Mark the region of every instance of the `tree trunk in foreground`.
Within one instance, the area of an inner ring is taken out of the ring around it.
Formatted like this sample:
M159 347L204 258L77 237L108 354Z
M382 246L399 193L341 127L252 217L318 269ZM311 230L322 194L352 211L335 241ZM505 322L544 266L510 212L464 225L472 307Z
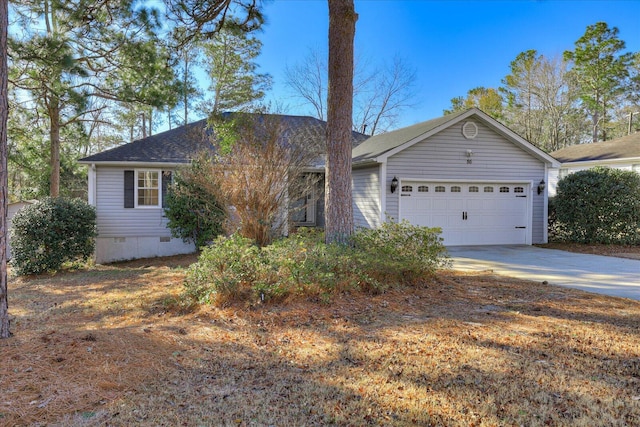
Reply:
M50 103L49 109L50 127L50 191L50 196L54 198L59 196L60 182L60 105L56 97Z
M0 0L0 339L10 337L8 307L7 264L7 241L8 237L7 222L7 198L8 184L7 161L7 131L8 109L8 66L7 43L8 13L8 0Z
M348 243L354 227L352 200L351 171L352 165L351 159L352 143L351 129L352 125L354 49L355 24L358 17L355 11L353 0L328 0L329 12L329 47L328 74L329 80L327 122L327 147L325 198L325 234L327 243Z

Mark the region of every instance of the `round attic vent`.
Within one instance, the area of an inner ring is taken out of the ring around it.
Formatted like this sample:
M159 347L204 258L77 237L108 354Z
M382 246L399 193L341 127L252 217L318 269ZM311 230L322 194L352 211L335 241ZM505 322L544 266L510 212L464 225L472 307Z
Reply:
M462 127L462 132L463 136L467 139L474 139L478 134L478 129L477 125L473 122L465 122Z

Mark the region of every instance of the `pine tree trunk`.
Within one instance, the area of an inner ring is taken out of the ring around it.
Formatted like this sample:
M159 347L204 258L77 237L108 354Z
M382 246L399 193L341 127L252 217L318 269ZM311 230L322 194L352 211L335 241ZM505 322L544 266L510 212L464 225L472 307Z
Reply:
M59 197L60 179L60 110L59 101L53 96L49 106L50 130L50 197Z
M7 229L7 197L8 185L7 162L7 130L8 108L8 70L7 39L8 17L8 0L0 0L0 339L10 337L8 306L7 247L8 230Z
M328 0L329 10L329 53L328 68L329 80L327 122L327 149L325 199L325 234L327 243L348 243L354 227L352 199L351 171L352 167L351 160L352 142L353 76L355 24L358 17L355 11L353 0Z

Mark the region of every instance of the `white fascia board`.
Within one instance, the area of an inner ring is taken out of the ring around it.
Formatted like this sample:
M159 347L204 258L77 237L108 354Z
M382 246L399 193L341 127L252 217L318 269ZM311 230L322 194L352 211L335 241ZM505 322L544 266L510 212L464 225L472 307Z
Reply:
M184 166L188 166L191 162L183 162L179 163L173 162L143 162L121 161L110 161L102 162L80 161L77 163L88 165L86 166L94 165L97 167L112 167L135 168L158 168L169 167L174 168Z
M560 163L559 168L589 167L592 167L604 165L631 165L640 163L640 157L629 157L627 158L608 159L594 160L584 161L566 162Z
M377 158L364 160L364 161L353 162L352 165L352 169L356 169L369 167L374 166L383 162L379 160L381 158L379 157Z

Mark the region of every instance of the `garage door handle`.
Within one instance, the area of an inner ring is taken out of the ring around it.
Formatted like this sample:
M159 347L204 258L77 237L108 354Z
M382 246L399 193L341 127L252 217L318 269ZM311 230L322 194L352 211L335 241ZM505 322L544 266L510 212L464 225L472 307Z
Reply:
M524 226L517 226L514 228L519 229L526 229L526 227Z
M463 212L462 214L462 218L463 220L467 220L467 212Z

